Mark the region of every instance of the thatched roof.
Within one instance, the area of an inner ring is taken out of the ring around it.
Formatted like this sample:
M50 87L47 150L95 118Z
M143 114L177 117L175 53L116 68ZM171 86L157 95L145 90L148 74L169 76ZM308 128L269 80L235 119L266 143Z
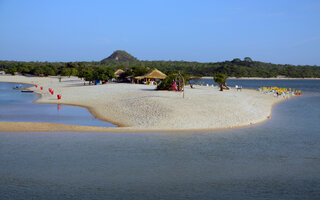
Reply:
M117 77L118 78L121 74L125 72L124 70L120 69L116 70L114 73L116 78Z
M156 69L154 69L154 70L147 74L143 76L137 76L133 78L137 80L146 79L164 79L168 76L166 75L160 71Z
M145 78L150 79L164 79L168 76L166 75L160 71L156 69L155 69L148 74L144 76Z
M136 78L134 79L140 80L145 78L145 76L138 76L133 78Z

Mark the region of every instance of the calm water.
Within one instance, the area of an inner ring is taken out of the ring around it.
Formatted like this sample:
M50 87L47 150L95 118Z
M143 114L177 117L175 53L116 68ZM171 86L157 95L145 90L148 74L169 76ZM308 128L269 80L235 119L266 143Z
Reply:
M247 80L231 79L227 79L227 82L226 80L228 86L235 87L235 85L240 85L244 87L242 88L253 89L257 89L263 86L269 87L274 86L285 88L293 88L310 92L320 92L319 86L320 84L320 80ZM214 82L213 79L202 79L196 82L196 83L204 85L208 84L217 86L217 83Z
M0 199L159 199L320 199L320 81L302 81L266 81L265 84L290 87L300 89L308 93L302 97L290 99L275 106L272 118L265 123L252 127L228 130L196 133L136 133L132 134L100 133L0 133ZM256 88L260 86L260 82L240 80L237 84L246 87Z
M80 125L93 126L116 127L112 124L95 118L87 109L81 107L64 105L31 103L38 98L38 95L31 93L24 93L19 90L13 90L12 88L18 85L20 85L23 87L28 87L28 85L17 84L15 83L0 83L0 121L21 122L39 122L58 123Z

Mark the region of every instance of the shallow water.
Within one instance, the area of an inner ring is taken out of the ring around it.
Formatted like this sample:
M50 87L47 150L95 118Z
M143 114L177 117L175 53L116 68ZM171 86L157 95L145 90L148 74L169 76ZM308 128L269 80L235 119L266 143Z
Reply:
M226 82L228 86L235 87L235 85L243 86L243 88L250 89L257 89L263 86L267 87L271 87L276 86L282 88L290 88L304 91L305 92L320 92L319 90L320 84L320 80L308 80L310 79L302 80L266 80L260 79L262 80L257 80L247 79L249 80L241 79L227 79L227 81ZM214 82L213 79L202 79L197 82L198 84L207 85L205 84L213 85L217 86L217 83Z
M126 134L102 133L0 133L0 199L158 199L320 199L320 86L320 82L310 82L310 87L319 89L301 88L305 91L310 91L308 95L290 99L275 106L271 120L256 126L229 130L195 133L130 133ZM288 81L287 87L292 87Z
M78 125L94 126L111 127L116 127L116 125L100 120L91 115L89 111L85 108L74 106L50 104L31 103L38 98L38 95L31 93L24 93L19 90L11 89L19 84L14 83L0 83L0 121L21 122L39 122L58 123ZM24 87L28 87L28 85L20 84L23 88Z

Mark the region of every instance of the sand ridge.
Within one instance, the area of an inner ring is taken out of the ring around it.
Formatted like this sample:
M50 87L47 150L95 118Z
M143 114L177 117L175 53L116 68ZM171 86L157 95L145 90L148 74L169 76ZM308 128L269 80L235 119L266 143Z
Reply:
M35 102L40 103L56 103L81 106L88 108L93 115L100 119L119 125L119 128L90 128L83 126L63 125L59 126L59 130L54 130L50 127L46 129L42 127L41 131L85 130L111 132L125 132L130 130L141 131L152 131L207 130L229 128L245 126L259 123L270 118L273 105L285 99L283 98L276 98L271 95L266 95L254 90L242 90L241 92L234 89L226 91L220 92L217 87L197 86L193 89L186 86L184 99L181 92L165 91L159 91L155 90L155 86L132 84L124 84L110 83L103 85L84 85L85 82L76 77L64 77L60 83L57 77L30 77L5 75L7 76L0 76L0 82L17 82L43 86L44 90L34 87L30 87L30 89L41 95ZM21 131L41 126L46 123L20 123L21 127ZM1 122L0 131L5 131L9 129L5 127L13 126L14 123ZM51 95L47 88L54 88L55 94ZM57 94L62 94L62 100L57 100Z

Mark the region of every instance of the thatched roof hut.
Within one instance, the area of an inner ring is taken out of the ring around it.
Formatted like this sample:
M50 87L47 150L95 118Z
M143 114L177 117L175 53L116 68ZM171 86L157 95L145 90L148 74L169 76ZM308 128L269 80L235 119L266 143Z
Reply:
M156 80L162 80L166 78L168 76L166 75L160 71L156 69L154 69L154 70L147 74L143 76L137 76L133 78L137 81L138 84L140 82L138 81L145 80L145 82L144 83L148 85L151 84L156 84Z
M151 79L164 79L168 76L167 75L156 69L155 69L148 74L144 76L144 78Z
M125 72L124 70L120 69L116 70L114 73L116 78L118 78L121 74Z
M146 77L144 76L137 76L135 77L134 78L134 79L139 80L144 79Z

